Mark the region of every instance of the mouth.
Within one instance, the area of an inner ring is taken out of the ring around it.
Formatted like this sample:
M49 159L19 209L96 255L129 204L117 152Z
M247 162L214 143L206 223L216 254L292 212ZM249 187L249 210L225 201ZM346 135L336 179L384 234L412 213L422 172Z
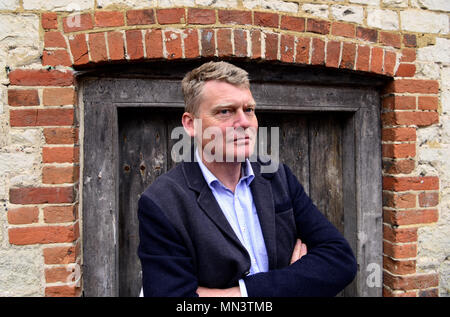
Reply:
M248 136L244 136L246 137L238 137L234 138L233 142L236 143L248 143L250 141L250 137Z

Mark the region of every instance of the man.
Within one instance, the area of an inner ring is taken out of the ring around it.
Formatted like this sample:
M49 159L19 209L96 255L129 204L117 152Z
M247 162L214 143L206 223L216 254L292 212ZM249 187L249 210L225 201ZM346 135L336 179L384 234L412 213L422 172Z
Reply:
M258 123L255 113L256 104L251 94L247 72L226 62L208 62L188 73L182 81L186 110L182 117L182 123L186 132L196 140L197 148L193 155L197 160L183 162L159 178L144 192L139 201L140 243L138 253L142 263L144 296L334 296L353 280L356 273L356 263L351 248L339 232L317 209L287 166L281 164L276 172L265 172L262 163L249 161L254 145Z

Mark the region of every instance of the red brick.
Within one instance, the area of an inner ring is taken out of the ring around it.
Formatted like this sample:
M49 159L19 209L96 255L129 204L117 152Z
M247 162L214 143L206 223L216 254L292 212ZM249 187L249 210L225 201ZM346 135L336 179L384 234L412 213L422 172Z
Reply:
M396 56L395 52L387 51L385 51L384 64L383 70L384 74L386 74L390 76L393 76L396 63Z
M344 68L353 70L355 66L356 52L356 45L357 44L344 42L343 44L342 53L342 60L340 66L340 68Z
M132 60L136 60L143 59L144 57L144 49L142 41L142 31L140 30L127 30L126 32L125 30L127 49L127 54L129 59Z
M235 56L240 57L248 57L247 46L248 41L247 37L247 33L245 30L239 29L235 29L233 30L234 36L234 43L235 53L234 51Z
M157 18L159 24L178 24L185 23L186 19L185 18L185 9L183 8L169 8L167 9L158 9L156 10Z
M56 203L72 203L75 197L74 192L73 186L66 186L64 187L31 187L15 188L11 188L9 192L10 202L14 204L33 204Z
M232 29L219 29L217 32L217 36L218 56L221 57L228 57L232 56L233 52L233 46L231 40Z
M405 63L401 63L399 66L397 71L395 75L397 77L413 77L415 76L416 68L415 64Z
M47 66L71 66L72 64L70 57L67 51L65 50L53 50L51 51L45 51L43 52L42 61L42 65Z
M414 128L410 128L404 127L406 128L386 128L382 130L382 141L416 141L416 129Z
M393 243L401 243L416 242L418 237L417 232L417 227L409 228L404 228L392 227L391 225L385 224L383 226L383 239Z
M416 35L414 34L404 34L403 37L403 44L407 47L415 47L417 46L417 42Z
M182 43L181 34L176 32L170 31L166 31L164 32L165 40L165 44L167 55L167 59L178 59L182 58Z
M410 291L402 291L394 290L394 291L384 286L383 287L382 297L417 297L417 292L416 290Z
M184 40L185 58L195 58L199 56L198 32L198 30L196 29L188 29L183 31L184 33Z
M383 160L383 171L388 174L410 174L415 168L415 160L405 159L401 159L403 160Z
M393 33L385 32L381 31L379 34L379 41L382 45L387 46L391 46L396 48L400 48L401 46L401 35Z
M96 63L97 62L107 61L108 59L106 46L105 33L93 33L89 34L89 45L91 61Z
M145 38L146 54L147 58L163 58L163 52L162 31L159 29L154 29L150 30L147 30L145 34Z
M46 268L44 273L45 275L45 279L46 283L54 283L63 282L61 283L73 282L75 268L72 266L68 266L70 267L58 267Z
M395 210L397 211L389 210L384 210L383 215L383 221L393 225L399 226L402 225L407 225L424 224L433 223L438 221L438 211L435 209L415 209L413 210Z
M79 147L43 147L42 153L42 157L43 163L79 163Z
M56 128L44 128L44 134L45 140L47 144L77 144L78 142L78 132L79 132L77 128L62 128L58 127Z
M278 58L279 34L273 33L265 33L265 56L266 60L277 60Z
M215 55L215 37L214 30L212 29L202 29L201 32L201 44L202 48L201 55L203 57L211 57Z
M437 192L423 192L419 194L419 206L422 207L434 207L438 205L439 203L439 193Z
M26 224L37 223L39 220L39 209L36 207L20 207L16 208L13 208L8 210L7 219L8 217L8 223L11 224Z
M354 38L355 36L355 29L356 31L355 25L347 23L341 22L333 22L332 25L332 30L331 34L337 36L341 36L350 38Z
M299 32L304 32L305 30L305 18L286 16L282 15L281 18L280 28L286 30L294 31Z
M356 30L356 37L359 39L370 42L376 43L378 38L378 31L374 29L372 29L361 27L357 27Z
M73 37L74 38L69 38L69 43L73 59L74 65L81 65L86 64L90 61L89 60L88 48L85 34L78 34Z
M402 96L392 95L382 99L382 105L384 109L389 110L416 110L417 107L416 96Z
M265 27L267 27L278 28L279 24L279 15L274 13L264 12L254 12L254 25Z
M311 64L314 65L324 65L325 63L325 42L321 39L317 38L313 38L312 41L312 51Z
M308 18L307 21L306 27L306 31L309 32L321 34L325 35L329 34L330 30L330 27L331 23L327 21Z
M93 22L92 15L89 13L85 13L77 15L72 15L63 18L63 29L65 33L73 32L82 31L93 29Z
M331 67L338 68L340 64L340 60L341 42L337 41L329 41L327 44L327 50L326 65L327 67Z
M372 50L372 54L370 66L370 72L381 74L383 69L383 64L384 50L381 48L377 47L373 47Z
M428 126L439 122L439 116L437 112L410 111L403 111L401 112L388 112L382 114L382 121L386 126L401 125L415 125L419 127Z
M72 222L76 220L76 211L77 205L73 206L51 206L45 207L43 208L44 214L44 219L45 223L57 223Z
M123 12L115 11L96 11L94 16L95 26L100 27L112 27L123 26L124 24L124 16Z
M403 63L411 63L416 61L416 50L411 48L405 48L401 50L401 55L400 62Z
M63 87L65 88L44 88L43 93L43 106L52 106L71 105L75 105L75 91L73 88L69 88Z
M25 89L21 90L12 89L8 90L8 103L9 105L14 107L23 106L37 106L41 103L40 102L38 94L38 91L34 89Z
M261 31L257 30L251 30L250 33L252 44L252 48L251 57L254 59L259 59L262 57L261 52Z
M15 127L36 126L54 126L73 125L74 121L74 109L63 109L38 109L16 110L10 110L10 122L11 126Z
M439 178L434 176L412 177L396 177L384 176L383 179L383 189L386 190L400 191L415 190L439 190Z
M44 33L44 47L47 48L67 48L66 40L65 39L61 32L57 31L52 31Z
M416 261L414 260L395 260L389 257L384 256L383 259L383 268L394 274L409 274L416 273Z
M282 34L281 36L280 49L281 61L290 63L294 62L294 44L295 40L294 36L286 34Z
M188 11L188 24L200 24L204 25L209 24L215 24L216 21L215 10L207 9L189 8Z
M42 184L58 184L73 183L78 181L79 175L79 166L66 166L62 167L56 166L44 166L42 170Z
M123 35L121 32L108 32L107 35L107 39L109 51L109 59L113 61L122 60L126 59L125 58L125 49Z
M438 81L434 80L414 79L398 79L394 80L386 87L385 92L390 93L390 92L405 93L413 93L434 94L439 94L439 85Z
M154 11L151 9L145 9L143 10L130 10L126 12L127 25L144 25L155 24L155 18Z
M356 64L355 69L359 71L369 71L370 69L370 52L371 50L369 46L366 46L358 45L357 49L358 51Z
M78 224L74 225L64 226L36 226L30 227L10 228L8 231L9 237L9 241L11 244L20 245L41 244L58 243L72 242L78 238Z
M251 11L231 10L219 10L218 13L218 18L220 23L225 24L231 24L248 25L252 24L252 16Z
M310 47L311 39L309 38L298 38L298 40L296 50L296 63L303 64L309 64Z
M438 97L432 96L419 96L418 99L418 109L421 110L438 110L438 104L439 100Z
M416 206L416 195L411 193L402 193L400 194L393 192L384 191L382 196L383 200L383 206L388 207L403 209L404 208L415 208Z
M417 244L415 243L395 244L385 241L383 241L383 253L388 256L392 258L401 259L409 258L413 258L417 256Z
M79 245L74 246L49 247L43 249L44 261L45 264L62 264L75 263L77 257L79 253Z
M73 71L52 70L40 69L16 69L9 73L10 84L18 86L68 86L73 85L74 81Z
M399 290L407 290L424 289L439 285L439 276L437 273L421 274L403 276L399 275L393 275L385 271L383 275L383 283L387 286L392 289Z
M56 286L46 286L45 291L45 296L48 297L79 297L81 294L81 289L79 286L73 285L60 285Z
M41 14L41 24L44 30L45 29L57 29L58 27L57 17L57 13L53 12L47 12Z

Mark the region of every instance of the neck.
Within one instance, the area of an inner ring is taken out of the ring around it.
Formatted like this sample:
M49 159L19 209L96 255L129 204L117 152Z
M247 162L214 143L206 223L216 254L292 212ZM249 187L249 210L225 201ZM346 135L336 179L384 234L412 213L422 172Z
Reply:
M218 178L220 182L234 193L236 187L241 175L241 162L207 162L202 158L203 163L209 170L213 174Z

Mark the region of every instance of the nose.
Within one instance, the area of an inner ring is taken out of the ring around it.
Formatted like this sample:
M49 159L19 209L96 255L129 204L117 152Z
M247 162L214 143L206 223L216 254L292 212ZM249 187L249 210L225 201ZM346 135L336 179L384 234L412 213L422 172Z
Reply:
M249 127L251 123L249 118L242 108L241 108L236 111L236 113L234 123L233 125L235 129L236 128L241 127L245 129Z

